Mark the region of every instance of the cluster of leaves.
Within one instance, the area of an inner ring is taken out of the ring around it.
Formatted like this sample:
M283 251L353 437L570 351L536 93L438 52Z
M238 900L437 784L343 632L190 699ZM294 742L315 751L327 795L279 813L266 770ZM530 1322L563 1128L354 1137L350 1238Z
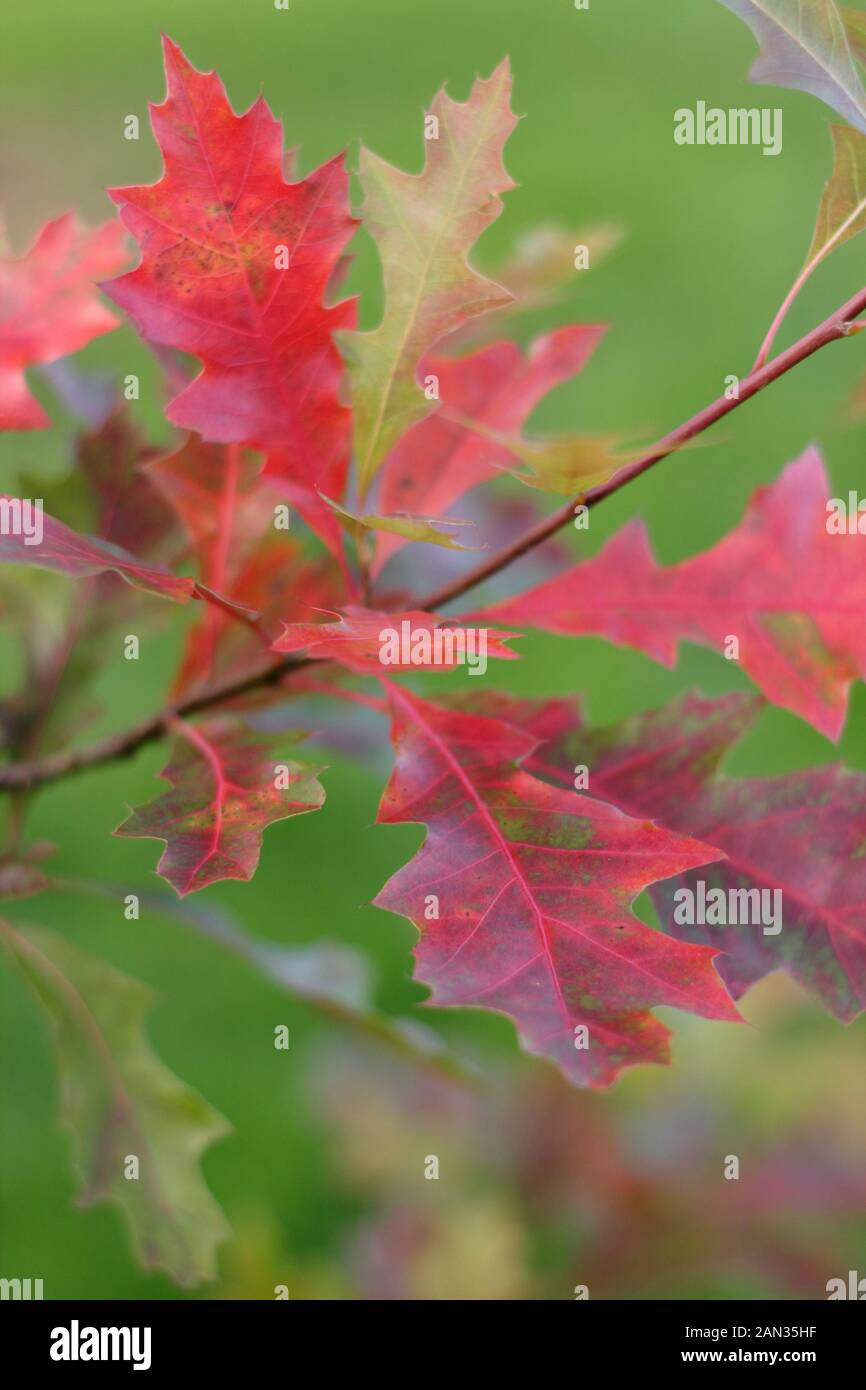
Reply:
M732 632L758 695L710 700L695 694L615 729L585 729L577 703L448 693L433 701L382 675L378 636L384 625L433 631L446 621L403 579L407 546L462 548L468 518L448 515L472 490L510 474L534 490L575 497L613 477L624 461L612 438L533 438L524 425L539 399L582 368L604 333L599 325L570 325L536 339L525 354L490 328L555 284L574 238L534 240L491 281L468 258L511 185L502 152L513 125L508 64L475 83L465 103L439 93L423 171L412 176L361 150L362 218L381 259L385 305L377 328L359 331L354 300L339 297L355 221L342 157L298 179L264 98L237 116L215 74L200 73L166 40L167 97L151 114L165 169L155 185L111 191L121 219L87 234L68 216L47 225L27 256L0 262L0 425L20 431L49 423L24 376L116 326L94 283L128 316L165 368L168 419L182 434L168 455L150 449L120 406L78 440L75 469L54 498L40 545L4 526L0 558L83 580L60 622L46 620L42 587L3 586L4 608L20 630L26 679L0 710L7 761L18 766L52 754L61 773L79 766L78 735L95 712L91 678L125 632L152 619L160 598L195 608L160 730L172 740L161 795L133 812L116 833L164 841L157 871L181 896L255 873L267 825L323 806L322 770L297 753L300 731L274 733L262 715L312 695L372 706L390 721L396 763L380 804L381 823L423 822L427 839L376 900L418 927L417 975L437 1005L475 1005L509 1015L526 1050L551 1059L572 1082L600 1087L634 1062L668 1060L670 1031L651 1012L661 1005L734 1022L741 992L771 970L788 970L844 1021L866 1008L866 939L862 910L864 777L836 766L758 782L719 775L721 758L768 701L791 710L832 739L841 733L850 683L866 674L861 605L866 536L827 534L827 476L813 448L755 496L741 524L713 549L668 569L657 567L641 524L633 522L598 554L515 596L447 621L490 627L490 657L512 659L515 629L601 635L673 666L679 641L702 642L719 653ZM17 921L0 927L9 951L54 1016L69 1081L63 1092L86 1195L118 1198L129 1210L142 1259L190 1282L210 1277L221 1228L195 1164L223 1123L157 1062L141 1035L142 989L46 930ZM800 284L829 251L866 225L866 102L853 55L864 56L864 16L842 14L830 0L722 0L751 24L763 45L755 76L817 93L853 124L834 128L836 161ZM782 936L676 925L673 892L701 877L719 886L782 887L787 916ZM23 840L28 779L13 782L10 844L0 865L3 896L23 899L52 884L44 847ZM292 986L380 1029L331 957L271 959L257 961ZM147 1179L133 1203L119 1169L124 1153L142 1153ZM644 925L630 905L650 885L662 930ZM278 523L288 508L307 525L301 541ZM116 276L128 259L124 229L140 249L138 267ZM574 792L571 768L591 768L587 794ZM87 381L66 385L86 415ZM501 492L495 488L487 512L491 539Z

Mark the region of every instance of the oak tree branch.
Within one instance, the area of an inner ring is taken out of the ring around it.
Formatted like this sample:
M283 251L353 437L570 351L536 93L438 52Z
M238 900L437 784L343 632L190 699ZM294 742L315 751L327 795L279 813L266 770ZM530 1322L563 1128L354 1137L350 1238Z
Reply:
M462 576L416 602L415 606L432 612L439 609L512 564L572 521L576 505L594 506L615 493L713 425L822 348L860 329L854 322L866 309L866 286L841 307L785 351L741 381L738 395L732 398L723 395L660 440L650 450L609 479L569 502ZM216 683L183 702L169 706L129 728L77 749L59 752L43 759L0 768L0 791L30 789L92 767L132 755L142 747L163 735L173 720L187 717L259 689L278 683L293 670L308 664L308 659L290 656L245 676Z

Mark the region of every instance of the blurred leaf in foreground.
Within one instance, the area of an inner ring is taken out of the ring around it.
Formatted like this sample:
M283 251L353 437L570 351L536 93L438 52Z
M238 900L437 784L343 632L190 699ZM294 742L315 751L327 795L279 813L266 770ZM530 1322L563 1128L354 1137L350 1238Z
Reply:
M152 996L146 986L82 951L51 930L0 923L0 937L50 1016L57 1043L62 1123L71 1131L82 1206L106 1199L118 1203L127 1217L138 1257L146 1268L162 1268L184 1286L212 1281L217 1277L216 1249L230 1232L224 1214L208 1189L197 1165L208 1146L230 1131L227 1122L155 1056L144 1033L143 1018Z

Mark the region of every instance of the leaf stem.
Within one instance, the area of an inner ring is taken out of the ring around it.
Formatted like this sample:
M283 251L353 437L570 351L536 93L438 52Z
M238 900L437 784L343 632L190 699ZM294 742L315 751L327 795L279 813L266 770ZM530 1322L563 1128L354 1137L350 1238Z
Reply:
M817 258L801 270L781 304L771 323L752 368L753 372L759 370L766 362L777 334L792 305L806 281L819 262Z
M834 248L842 242L866 211L866 199L861 199L832 235L803 267L784 299L768 330L752 369L753 372L759 370L767 360L777 333L801 289L817 268L827 257Z

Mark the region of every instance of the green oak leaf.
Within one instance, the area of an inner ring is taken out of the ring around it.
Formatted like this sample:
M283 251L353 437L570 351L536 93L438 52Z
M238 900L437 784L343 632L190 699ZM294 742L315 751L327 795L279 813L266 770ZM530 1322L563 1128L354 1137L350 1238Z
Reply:
M760 367L766 362L777 334L789 311L804 285L816 269L834 250L866 228L866 135L848 126L832 125L831 130L834 148L834 167L823 191L811 245L805 262L777 312L762 345L755 366Z
M205 1183L198 1164L204 1150L231 1130L227 1122L195 1091L168 1069L153 1052L144 1030L144 1016L153 996L149 988L78 948L51 930L0 921L0 938L49 1015L57 1043L61 1120L71 1133L82 1206L107 1199L120 1205L128 1221L137 1256L145 1268L162 1268L180 1284L191 1287L217 1278L216 1249L231 1232L223 1213ZM138 1158L139 1178L125 1177L125 1163L131 1154Z

